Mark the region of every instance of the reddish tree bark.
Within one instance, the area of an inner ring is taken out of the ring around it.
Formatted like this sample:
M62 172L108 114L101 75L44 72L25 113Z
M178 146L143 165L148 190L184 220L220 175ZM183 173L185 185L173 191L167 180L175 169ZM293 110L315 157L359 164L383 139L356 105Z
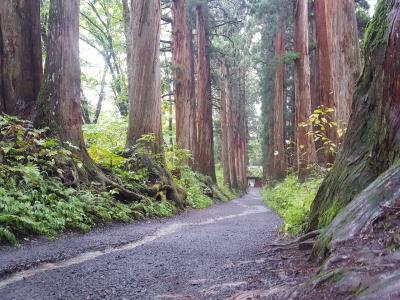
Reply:
M365 42L365 66L353 97L353 109L343 148L335 162L334 166L322 184L312 205L310 217L310 228L315 228L323 226L320 222L320 216L334 205L336 209L346 205L359 193L375 180L378 176L397 163L400 156L400 51L400 0L384 0L379 2L375 15L367 30Z
M230 156L229 147L229 137L228 130L229 132L228 121L228 113L230 109L228 105L230 95L229 78L229 69L226 62L223 59L220 64L220 69L222 82L221 93L221 108L220 112L221 128L221 161L223 169L224 183L232 188L232 183L230 179L230 165L229 154Z
M296 127L296 138L298 167L298 171L300 179L304 179L308 174L307 167L308 165L316 162L316 155L314 142L311 137L307 133L310 129L307 127L301 127L299 124L306 122L311 112L310 74L309 42L308 31L308 0L297 0L295 7L295 50L299 55L295 65L295 94L296 116L295 129Z
M275 74L275 88L274 111L274 143L273 178L275 180L280 180L284 178L286 174L286 165L284 137L284 84L285 66L282 62L277 68ZM276 57L281 57L285 52L285 47L284 34L285 29L283 28L276 33L275 48L275 53Z
M49 26L48 33L47 50L44 79L38 102L38 115L36 119L37 123L43 126L47 126L56 133L61 140L69 141L81 149L86 152L83 138L81 113L80 94L80 76L79 45L79 0L52 0L50 3Z
M35 120L36 126L49 127L52 133L62 142L68 141L77 147L73 152L83 163L83 167L79 169L79 181L87 181L94 180L118 190L122 199L130 201L141 200L143 197L111 181L96 165L87 152L83 136L81 110L80 83L79 34L79 0L50 0L49 22L44 79L38 98L37 114Z
M239 148L239 156L238 154L240 165L240 186L241 190L245 192L247 189L247 128L246 103L246 84L245 80L246 76L246 69L243 67L239 67L239 112L238 110L239 120L238 125L240 141Z
M195 91L194 68L193 60L192 37L191 30L188 24L187 8L187 4L186 0L172 0L172 48L174 71L174 95L176 107L176 140L179 147L189 150L194 150L196 143L197 136L195 114Z
M25 119L32 119L34 116L35 105L41 84L42 74L41 33L40 20L40 0L2 0L0 3L0 111L12 115L16 115Z
M133 146L143 135L154 134L155 140L153 149L154 153L161 153L163 140L162 136L161 115L161 97L160 50L160 23L161 15L160 0L132 0L131 5L131 10L133 14L131 18L131 31L130 60L128 64L129 94L129 99L130 105L127 144L128 147Z
M358 38L357 23L355 13L355 5L353 0L315 0L316 35L318 44L319 58L319 68L320 72L319 93L320 103L326 107L333 108L334 112L331 117L338 125L342 129L346 127L350 115L353 95L360 68L360 59ZM338 145L339 139L336 129L328 127L327 130L327 137ZM333 163L334 157L329 151L325 151L325 158L327 163Z
M213 134L212 111L211 89L210 62L208 52L208 15L206 3L196 5L196 15L197 45L198 51L197 60L197 122L198 150L194 162L195 169L204 175L211 177L213 181L216 181L214 157L213 144Z

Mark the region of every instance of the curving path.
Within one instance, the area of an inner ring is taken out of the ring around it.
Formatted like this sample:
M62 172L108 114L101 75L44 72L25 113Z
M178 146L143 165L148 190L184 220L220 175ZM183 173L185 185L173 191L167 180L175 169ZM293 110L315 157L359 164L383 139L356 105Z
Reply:
M129 225L114 225L96 230L84 235L71 234L53 242L42 239L25 244L20 249L4 248L0 250L0 299L223 299L231 297L242 290L252 290L270 287L275 279L269 277L267 269L268 263L258 255L264 243L276 237L278 227L281 223L279 217L263 205L259 190L252 190L248 195L230 202L218 204L204 210L192 210L170 219L144 221Z

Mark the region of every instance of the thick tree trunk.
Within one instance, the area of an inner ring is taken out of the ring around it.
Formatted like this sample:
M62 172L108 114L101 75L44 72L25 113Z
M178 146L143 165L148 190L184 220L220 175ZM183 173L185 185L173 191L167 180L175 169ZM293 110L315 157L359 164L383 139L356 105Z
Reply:
M194 163L194 168L202 174L209 176L215 183L216 179L214 159L213 142L212 104L211 93L210 61L208 51L208 18L207 3L196 5L196 18L197 40L198 55L197 68L197 123L198 149Z
M132 0L131 5L131 9L133 14L131 18L131 55L128 67L129 89L129 102L130 106L128 130L127 147L132 147L143 135L154 134L155 140L153 149L154 153L161 153L163 140L162 136L161 117L161 97L160 50L160 24L161 12L159 0Z
M236 125L235 114L234 101L234 97L232 89L232 78L229 78L229 94L226 99L227 115L227 134L228 144L227 149L228 153L229 169L230 174L229 175L230 184L231 188L238 189L238 180L237 176L238 172L235 160L236 138L236 128L235 130Z
M40 0L2 0L0 3L0 111L12 115L16 115L25 119L32 119L34 116L35 105L41 84L42 74L41 33L40 16Z
M230 92L229 81L229 69L227 63L221 60L220 69L222 81L221 92L221 108L220 112L221 128L221 161L223 169L224 183L232 188L232 183L230 179L230 174L229 147L229 138L228 133L229 129L228 124L228 113L230 109L227 104L229 103Z
M311 113L310 73L309 43L308 30L308 0L297 0L295 7L295 51L299 53L299 57L296 62L295 66L296 70L295 75L295 94L296 116L295 126L296 130L297 161L299 178L304 179L308 174L307 167L308 165L316 162L316 157L315 146L312 137L307 134L310 129L311 128L299 126L299 124L306 122Z
M193 143L196 138L196 122L194 114L195 110L195 91L194 68L193 60L192 37L191 30L188 24L187 7L186 0L172 0L172 48L174 71L174 95L176 106L176 140L179 147L193 151Z
M285 155L284 132L284 84L285 66L282 62L277 68L275 72L275 88L274 111L274 160L273 173L274 173L273 180L280 180L284 178L286 174L286 159ZM285 41L284 37L285 33L285 28L279 30L276 34L275 47L275 53L276 57L281 57L285 52Z
M359 81L353 99L353 110L345 140L343 149L340 153L332 169L324 181L312 205L310 219L310 229L325 225L320 222L320 217L327 211L331 211L334 207L336 212L347 204L360 192L391 166L397 163L400 156L400 73L400 0L385 0L379 2L375 15L367 30L365 45L365 65L362 77Z
M90 157L86 149L82 129L81 105L80 96L80 78L79 41L79 0L51 0L50 5L48 39L46 53L47 52L44 76L44 80L39 94L38 101L37 115L35 119L36 126L49 127L52 133L58 137L63 142L68 141L78 148L73 152L83 163L83 167L79 171L81 181L87 181L94 180L119 190L121 198L128 201L141 200L142 196L128 190L113 182L104 175Z
M42 126L47 126L56 133L61 140L69 141L81 149L85 149L82 131L82 127L80 97L80 79L79 42L79 0L51 0L50 7L48 41L44 80L40 94L38 104L38 113L36 122Z
M176 187L173 181L172 176L164 164L162 127L161 120L161 78L160 55L160 31L161 9L160 0L131 0L131 7L132 14L130 19L131 23L130 30L131 35L130 44L130 60L128 64L129 104L128 129L127 140L127 148L134 146L143 135L154 135L155 140L148 145L156 156L152 155L142 155L141 162L156 177L161 186L160 194L162 189L167 199L171 200L177 204L179 208L183 208L186 196L186 192Z
M360 67L360 59L358 38L357 23L355 13L354 0L315 0L316 35L318 43L320 71L319 94L321 105L334 109L334 112L330 118L338 124L338 128L343 129L346 127L351 112L352 98L357 78L358 79ZM336 144L340 143L336 128L327 128L327 137ZM332 163L334 159L333 154L326 150L325 157L327 163Z

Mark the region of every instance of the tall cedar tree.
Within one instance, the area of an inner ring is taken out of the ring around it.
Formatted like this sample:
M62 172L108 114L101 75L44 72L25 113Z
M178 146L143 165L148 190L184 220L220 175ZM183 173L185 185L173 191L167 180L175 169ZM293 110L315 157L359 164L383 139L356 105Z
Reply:
M172 0L172 48L174 72L174 95L176 107L176 139L178 146L184 149L191 150L193 154L196 150L197 139L196 120L196 107L195 90L194 67L194 59L192 43L192 34L191 29L188 23L188 9L186 0Z
M343 148L335 162L334 166L322 184L312 205L310 219L310 229L319 227L319 217L333 206L338 207L343 207L347 204L381 174L397 163L400 157L400 41L400 0L383 0L379 2L374 18L367 27L365 43L365 66L361 77L358 83L353 99L353 110Z
M275 73L275 88L274 111L274 147L273 180L280 180L284 178L286 174L286 163L284 138L284 93L285 67L284 63L280 63L277 67ZM275 44L275 52L276 58L280 58L284 55L285 51L285 28L281 26L281 28L277 31L276 35Z
M231 127L228 126L228 113L230 109L228 105L230 97L229 74L229 68L226 61L223 58L220 62L220 70L222 83L221 90L221 95L220 104L221 108L220 111L221 133L221 161L223 169L224 183L228 186L233 187L233 183L231 180L230 175L231 169L229 157L231 152L229 150L229 131Z
M355 9L355 5L353 0L315 0L315 15L317 43L319 52L319 98L320 104L326 107L335 109L331 119L338 124L339 128L344 129L346 126L351 112L352 100L356 82L358 78L360 69L360 55L357 24ZM338 145L339 139L337 130L328 126L327 131L327 137ZM325 159L327 163L332 163L334 158L331 152L326 150L325 153Z
M222 150L227 152L222 154L223 160L224 176L225 180L231 188L237 189L239 182L237 174L238 172L235 162L236 149L235 142L235 128L234 111L233 98L232 81L231 68L227 59L226 59L221 62L221 74L223 82L223 92L221 96L221 112L224 116L221 116L222 126L222 137L223 141Z
M239 176L240 184L239 189L246 192L247 186L247 133L248 135L247 128L246 105L246 84L245 80L246 76L246 69L242 66L240 66L238 71L239 79L238 77L239 89L239 99L237 115L238 120L237 122L237 126L239 138L238 148L238 152L236 156L238 159L238 164Z
M2 0L0 3L0 112L12 115L16 115L24 119L33 119L36 101L40 88L42 76L41 30L40 23L40 0Z
M307 167L308 165L316 162L316 156L315 145L311 136L307 134L308 128L306 127L298 126L306 121L311 113L310 69L309 47L308 16L308 0L296 0L295 7L295 50L299 55L299 56L295 63L295 116L295 123L298 171L300 179L304 179L308 174Z
M85 145L83 137L82 127L80 97L80 76L79 43L79 0L51 0L50 7L46 62L45 67L44 80L38 103L38 115L35 122L43 126L47 126L56 133L61 140L65 141L69 141L81 149L85 152Z
M209 56L208 23L208 10L206 1L196 5L196 19L197 41L198 54L197 57L197 129L198 141L198 149L194 162L194 168L202 174L209 176L215 183L216 179L213 145L212 105L211 92L210 59Z
M143 135L154 134L155 140L153 149L154 153L162 153L162 146L163 140L162 136L161 115L161 80L160 57L160 25L161 13L160 0L132 0L131 5L132 15L130 19L131 25L130 54L130 60L128 64L129 98L129 118L127 142L128 147L133 146Z
M73 144L78 149L74 153L83 161L83 166L80 170L80 180L86 181L91 180L95 180L118 190L122 198L126 200L138 200L143 197L122 187L108 179L98 168L90 157L85 147L82 128L81 106L80 95L80 78L79 41L79 0L50 0L50 6L48 36L46 54L47 52L44 76L44 80L39 94L36 121L36 125L49 127L52 132L62 141L67 141Z

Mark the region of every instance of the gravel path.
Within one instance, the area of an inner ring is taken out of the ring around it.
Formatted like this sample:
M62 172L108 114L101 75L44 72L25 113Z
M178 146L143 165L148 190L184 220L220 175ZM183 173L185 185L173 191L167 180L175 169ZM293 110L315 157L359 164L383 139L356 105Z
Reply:
M248 195L228 203L217 204L205 210L192 210L170 219L145 221L129 225L115 225L99 229L84 235L71 234L55 241L39 240L24 244L20 249L6 248L0 249L0 299L224 299L236 294L240 291L265 288L273 284L266 271L267 261L258 254L265 243L275 238L281 221L278 216L264 206L258 190L252 190Z

